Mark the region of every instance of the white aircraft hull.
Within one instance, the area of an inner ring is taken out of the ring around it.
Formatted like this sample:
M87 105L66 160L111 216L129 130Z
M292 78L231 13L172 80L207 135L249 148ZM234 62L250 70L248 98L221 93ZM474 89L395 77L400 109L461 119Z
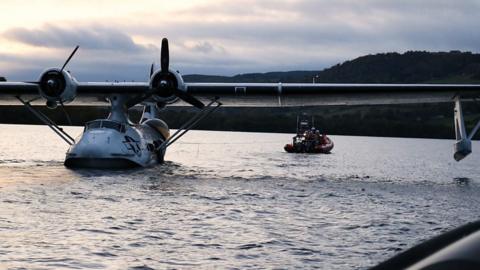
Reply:
M139 124L134 126L125 125L124 130L119 130L107 128L86 128L78 141L70 147L66 154L65 166L72 168L119 168L146 167L155 165L164 161L165 149L161 150L155 147L164 141L163 137L148 125ZM104 122L109 120L100 120Z

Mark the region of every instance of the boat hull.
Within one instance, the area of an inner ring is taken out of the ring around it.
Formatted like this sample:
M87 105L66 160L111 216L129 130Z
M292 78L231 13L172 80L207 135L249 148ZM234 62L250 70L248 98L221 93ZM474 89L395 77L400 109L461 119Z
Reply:
M327 137L324 143L315 145L314 146L310 146L305 143L289 144L288 144L284 146L284 150L289 153L306 153L325 154L329 154L333 148L334 144L332 140Z

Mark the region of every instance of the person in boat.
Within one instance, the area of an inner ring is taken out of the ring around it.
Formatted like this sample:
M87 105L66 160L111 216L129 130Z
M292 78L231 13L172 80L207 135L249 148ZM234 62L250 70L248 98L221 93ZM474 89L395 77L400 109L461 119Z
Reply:
M321 139L321 135L318 129L317 131L316 129L315 134L315 141L316 145L322 142L321 140L322 138Z
M308 131L307 131L306 135L306 139L309 140L314 140L315 138L315 133L316 129L313 127Z
M320 139L320 143L323 145L328 143L327 137L326 134L322 134Z
M311 152L315 146L315 130L316 130L313 126L309 131L308 129L305 135L305 151L307 152Z

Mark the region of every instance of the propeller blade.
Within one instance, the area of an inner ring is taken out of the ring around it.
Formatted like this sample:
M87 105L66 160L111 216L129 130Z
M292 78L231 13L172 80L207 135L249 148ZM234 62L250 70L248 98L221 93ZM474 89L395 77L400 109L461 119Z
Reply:
M61 73L74 55L78 49L79 47L79 46L78 44L71 54L62 67L60 71Z
M161 66L161 70L163 73L167 73L169 70L169 51L168 40L167 38L163 38L161 48L161 56L160 60Z
M151 78L154 72L154 63L152 63L150 69L150 78Z
M190 104L200 109L204 108L205 106L202 102L190 94L186 92L176 89L174 92L174 93L177 97Z

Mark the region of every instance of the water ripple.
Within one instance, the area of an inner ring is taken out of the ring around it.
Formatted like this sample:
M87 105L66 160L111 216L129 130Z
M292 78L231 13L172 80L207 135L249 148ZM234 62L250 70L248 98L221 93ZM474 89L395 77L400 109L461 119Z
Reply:
M0 143L0 149L12 149L0 155L0 216L0 264L13 269L56 269L61 268L84 269L101 268L116 269L312 269L321 266L325 269L364 269L420 241L477 218L480 204L479 159L473 156L464 163L450 163L451 155L442 151L450 145L450 141L372 138L362 137L334 137L337 146L333 155L291 155L280 152L282 145L271 144L248 150L241 144L204 148L199 156L191 155L193 145L173 145L167 154L165 165L144 169L117 171L89 170L74 171L63 168L64 148L55 142L56 137L45 137L38 153ZM290 135L276 134L194 132L187 138L217 142L268 141L291 140ZM18 135L22 140L31 141L41 134L36 126ZM0 131L10 141L20 140L6 127Z

